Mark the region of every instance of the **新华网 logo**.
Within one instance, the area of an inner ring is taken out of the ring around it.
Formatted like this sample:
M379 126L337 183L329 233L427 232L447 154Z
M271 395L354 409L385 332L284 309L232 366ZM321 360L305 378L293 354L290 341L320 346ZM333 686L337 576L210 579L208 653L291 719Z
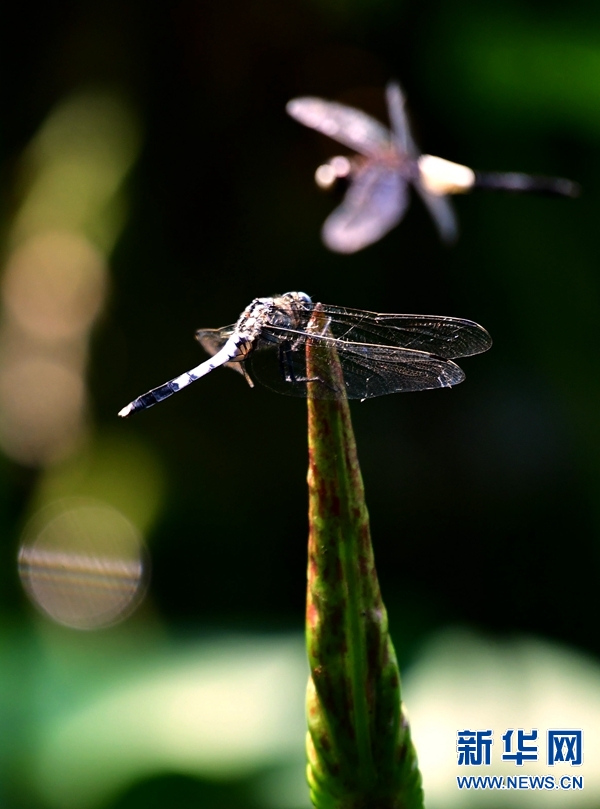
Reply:
M482 729L472 730L467 729L457 731L457 746L458 766L490 766L492 758L493 729ZM551 766L557 763L568 763L572 766L580 766L583 762L583 730L549 729L547 733L547 763ZM521 767L526 762L538 761L538 729L532 729L527 732L522 729L508 728L501 737L503 749L500 759L504 762L512 762Z

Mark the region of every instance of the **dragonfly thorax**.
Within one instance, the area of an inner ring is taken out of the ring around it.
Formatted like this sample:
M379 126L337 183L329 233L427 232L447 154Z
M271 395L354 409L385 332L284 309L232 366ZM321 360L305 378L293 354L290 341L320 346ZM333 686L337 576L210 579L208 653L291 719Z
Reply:
M279 296L254 299L241 315L236 325L236 332L252 340L260 336L262 330L267 326L276 326L286 328L295 328L306 318L307 306L312 304L310 296L302 292L289 292Z

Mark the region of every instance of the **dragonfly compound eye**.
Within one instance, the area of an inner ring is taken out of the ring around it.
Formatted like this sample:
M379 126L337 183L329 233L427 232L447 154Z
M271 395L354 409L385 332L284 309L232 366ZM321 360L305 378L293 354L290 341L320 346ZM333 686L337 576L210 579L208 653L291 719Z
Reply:
M292 292L283 293L282 298L290 299L292 301L297 304L312 304L312 300L310 296L303 292L299 292L296 291Z

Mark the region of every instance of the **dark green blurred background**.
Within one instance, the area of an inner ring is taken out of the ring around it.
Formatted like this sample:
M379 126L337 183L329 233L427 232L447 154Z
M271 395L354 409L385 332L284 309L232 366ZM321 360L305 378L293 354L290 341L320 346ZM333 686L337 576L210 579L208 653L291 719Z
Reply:
M408 666L431 632L461 623L495 635L535 634L599 655L597 601L600 525L600 378L597 352L600 99L600 11L596 3L351 0L216 0L156 3L82 2L6 4L0 14L3 110L0 132L3 230L8 233L17 207L21 155L55 105L75 89L102 86L121 94L141 121L141 152L125 184L124 227L110 261L112 272L110 299L94 330L89 379L96 446L129 438L151 453L166 483L164 503L147 533L153 570L148 599L127 630L135 644L148 633L171 639L232 632L279 633L303 628L307 523L305 403L246 386L240 376L220 370L153 410L120 424L115 415L130 399L201 361L193 330L231 324L253 297L300 289L319 301L376 311L430 313L468 317L487 327L495 342L490 353L463 362L468 380L454 390L393 396L351 405L381 583L401 663ZM315 167L339 148L285 116L284 105L294 95L314 94L354 104L385 120L383 86L397 76L406 92L415 133L424 151L485 170L509 170L569 177L584 187L579 201L479 194L455 200L462 235L455 248L443 248L420 202L414 198L404 223L378 244L349 258L328 253L319 240L320 225L337 200L317 190L312 179ZM38 623L18 583L15 560L22 524L45 471L6 459L2 461L1 619L5 638L7 726L14 739L35 711L26 683L35 676ZM153 787L151 768L114 806L244 806L244 783L197 784L175 775ZM6 806L45 805L25 791L25 775L15 775L14 747L5 740L3 757ZM73 648L90 643L88 635L63 630ZM23 737L18 757L26 772L29 739Z

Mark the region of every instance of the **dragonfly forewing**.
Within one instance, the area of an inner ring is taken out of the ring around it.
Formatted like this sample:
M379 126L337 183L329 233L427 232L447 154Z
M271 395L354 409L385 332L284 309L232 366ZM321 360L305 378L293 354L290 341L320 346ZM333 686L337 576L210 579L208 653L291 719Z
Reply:
M453 359L474 355L488 350L492 344L492 339L485 329L473 321L467 319L439 316L403 314L382 314L348 308L322 304L321 311L328 317L328 327L333 337L343 343L349 342L406 348L422 351L447 359Z
M315 97L300 97L290 100L286 106L287 113L297 121L331 138L365 156L376 157L390 148L390 132L385 126L362 111L345 105Z
M396 146L401 154L413 156L416 150L411 136L409 123L405 110L405 98L399 85L395 82L390 82L386 88L386 100L394 139Z
M412 163L413 174L411 180L418 194L430 213L440 237L445 243L450 244L456 240L458 235L458 226L453 207L449 199L445 196L434 195L425 189L420 179L415 162L421 153L413 137L405 108L405 100L404 95L399 84L391 81L386 88L386 99L395 142L400 154L405 154Z

